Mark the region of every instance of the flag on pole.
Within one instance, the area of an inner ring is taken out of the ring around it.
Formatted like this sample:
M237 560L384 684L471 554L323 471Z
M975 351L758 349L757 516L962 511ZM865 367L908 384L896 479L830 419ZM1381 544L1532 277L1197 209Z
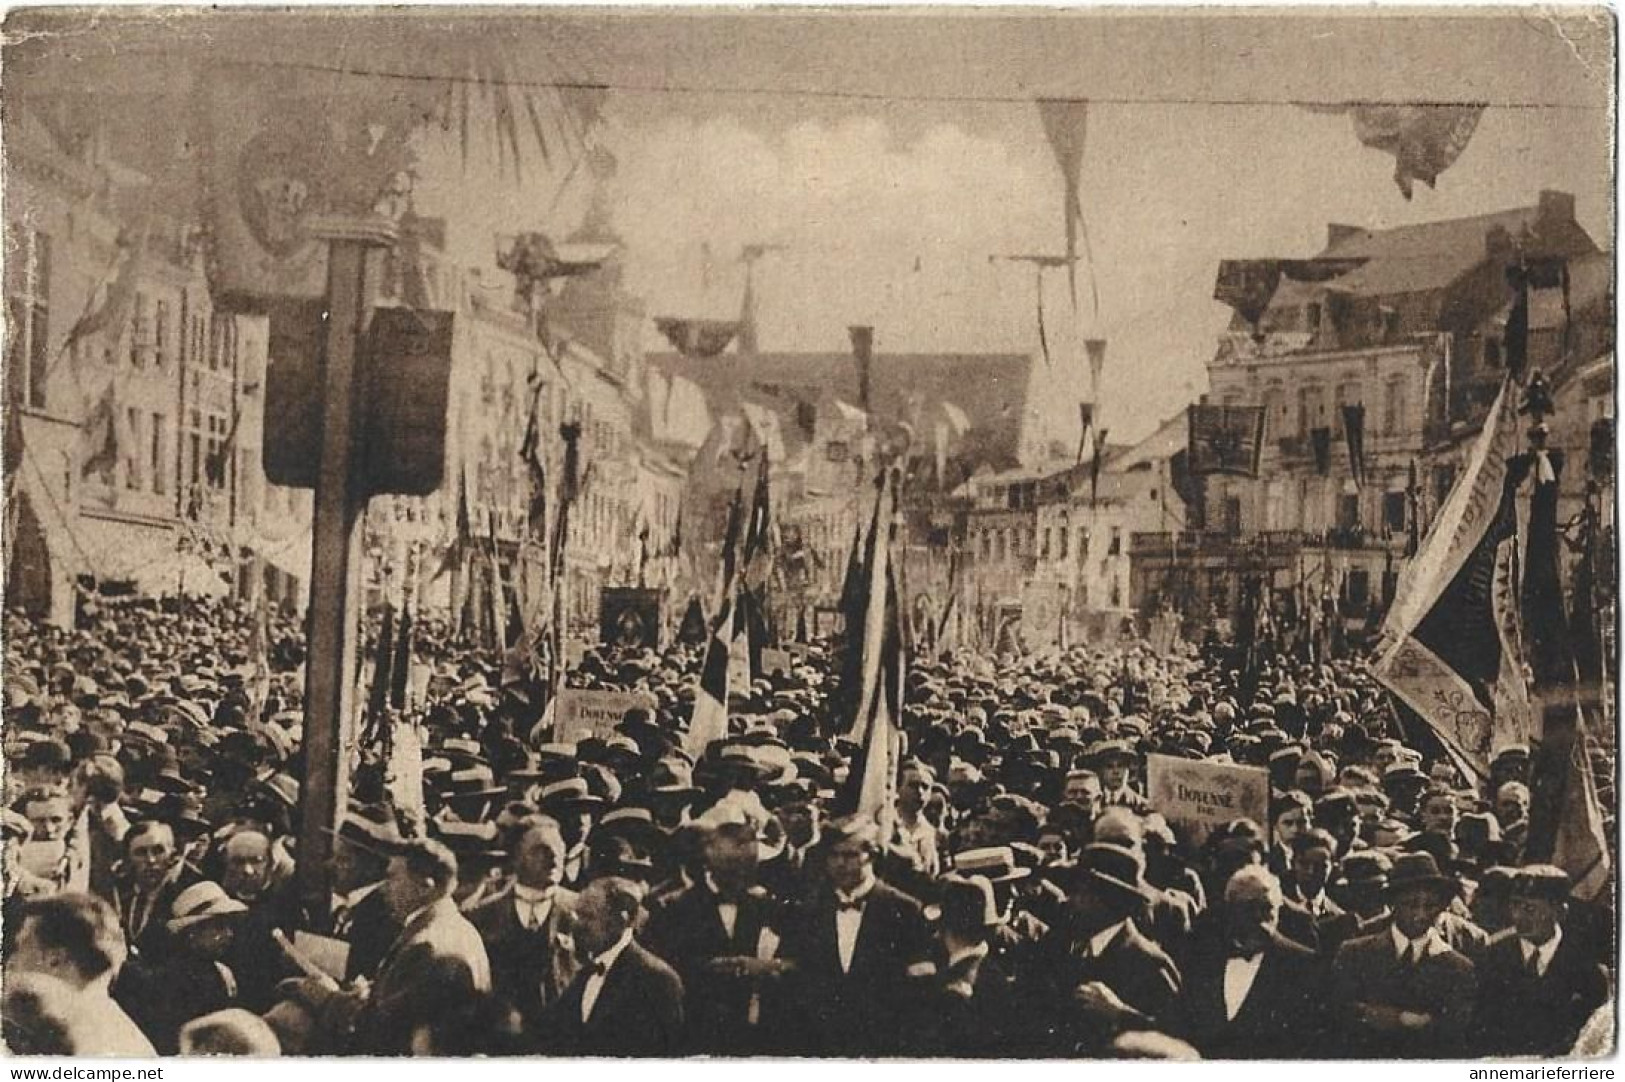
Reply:
M117 468L123 442L121 414L117 401L116 379L110 379L105 389L81 425L81 477L99 474L111 481Z
M1456 759L1480 776L1487 776L1491 755L1502 746L1528 743L1532 724L1516 623L1519 619L1515 571L1517 540L1516 488L1521 478L1508 464L1518 436L1514 385L1506 380L1471 451L1464 472L1434 520L1418 553L1403 571L1383 630L1374 675L1431 727Z
M737 633L737 597L729 596L725 600L708 641L688 730L684 738L684 751L697 761L712 742L726 738L728 726L728 703L730 691L730 672Z
M121 230L116 243L113 261L104 276L106 288L99 298L93 293L89 307L70 330L62 348L66 350L82 339L106 331L119 331L129 318L137 287L142 278L147 245L148 225L144 222L139 226Z
M1578 685L1578 669L1562 595L1559 549L1561 542L1557 513L1563 452L1540 447L1520 457L1523 470L1534 473L1535 483L1530 505L1522 606L1529 643L1529 658L1542 719L1541 734L1531 765L1531 806L1525 856L1531 862L1552 862L1569 873L1576 898L1595 900L1608 884L1611 870L1587 745L1586 727ZM1545 391L1537 388L1538 374L1530 387L1530 398Z
M1064 219L1068 280L1074 318L1078 310L1077 271L1077 250L1080 234L1084 233L1081 196L1081 168L1087 133L1088 101L1073 99L1040 99L1037 104L1041 120L1062 175L1064 194ZM1099 314L1098 288L1091 273L1093 312L1097 319Z
M209 483L218 489L224 487L227 482L230 463L234 456L241 415L241 404L240 400L233 403L232 419L228 432L219 444L208 452L204 465L204 474Z
M883 469L861 587L862 619L854 672L856 693L848 704L854 711L847 734L849 739L861 745L867 742L869 724L873 716L873 698L881 684L884 640L888 623L887 594L891 573L890 549L893 496L890 484L891 471Z
M877 547L878 561L870 584L869 627L874 649L866 652L864 678L858 698L859 710L849 737L859 745L837 813L852 814L878 823L883 838L890 837L894 825L896 782L902 747L900 723L906 667L905 636L899 599L897 562L886 558L890 538Z

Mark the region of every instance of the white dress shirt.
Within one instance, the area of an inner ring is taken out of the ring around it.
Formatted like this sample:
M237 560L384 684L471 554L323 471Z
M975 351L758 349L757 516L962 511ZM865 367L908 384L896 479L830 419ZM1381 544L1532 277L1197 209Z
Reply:
M1261 950L1250 956L1244 957L1232 956L1226 962L1223 984L1223 996L1227 1021L1233 1021L1244 1004L1257 977L1264 956Z
M1444 940L1436 927L1431 927L1421 938L1414 940L1409 939L1394 925L1390 925L1391 937L1395 945L1397 955L1400 961L1414 963L1437 954L1448 953L1451 948Z
M544 926L550 915L557 888L532 888L516 883L513 887L513 894L516 913L522 927L528 930L535 930Z
M876 881L871 872L862 884L849 896L836 891L837 900L836 925L839 960L843 974L850 971L863 914L862 908L841 908L851 903L864 901L873 889Z
M717 907L719 918L729 939L732 940L737 922L738 910L738 903L719 900L722 892L710 874L706 872L705 881L707 888L714 896L718 898Z
M590 973L583 989L582 1008L582 1023L588 1022L601 992L609 971L633 939L632 930L628 929L614 945L594 959L595 971Z
M1526 968L1532 966L1537 976L1544 977L1550 966L1562 937L1562 928L1554 929L1554 935L1543 944L1535 944L1526 939L1520 938L1519 945Z

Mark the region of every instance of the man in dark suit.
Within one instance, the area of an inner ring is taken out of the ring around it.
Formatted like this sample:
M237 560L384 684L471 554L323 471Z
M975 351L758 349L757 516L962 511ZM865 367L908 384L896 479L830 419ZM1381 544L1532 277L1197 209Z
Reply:
M341 991L332 980L306 978L291 989L321 1020L326 1032L352 1034L341 1050L355 1054L385 1056L410 1054L418 1031L491 989L490 967L480 935L458 910L453 899L457 866L455 856L438 841L423 839L405 842L391 858L381 893L401 932L385 955L372 986Z
M126 877L116 890L114 899L121 926L133 956L164 953L167 945L167 923L173 915L173 902L180 892L201 880L201 875L185 861L176 846L173 829L162 821L150 820L131 828L124 838Z
M641 939L679 973L686 991L684 1051L691 1054L744 1055L763 1052L761 1018L763 984L776 980L783 968L778 959L780 909L757 882L759 833L756 825L742 820L709 824L703 851L703 880L682 890L653 915Z
M1607 973L1579 937L1566 933L1563 922L1568 906L1570 879L1562 869L1545 864L1520 868L1512 885L1510 904L1513 930L1493 940L1484 959L1470 1051L1476 1055L1552 1057L1570 1054L1581 1027L1608 996Z
M1236 871L1227 885L1221 907L1221 920L1193 945L1185 970L1186 983L1178 1007L1175 1029L1207 1059L1288 1059L1323 1054L1315 993L1321 972L1314 952L1282 936L1276 928L1283 898L1276 878L1261 865Z
M901 1054L908 1044L901 1027L922 990L913 983L934 971L929 930L918 902L877 878L873 864L880 845L876 824L853 817L833 823L825 833L824 865L827 879L817 896L787 923L782 952L793 968L775 998L786 1051L809 1056L876 1056Z
M918 1042L913 1050L919 1055L961 1058L1002 1058L1025 1046L1026 1036L1016 998L1014 978L997 953L991 937L1005 922L992 883L982 875L954 876L942 880L939 925L940 944L938 972L930 979L920 1005L920 1022L909 1027L910 1036Z
M1181 972L1167 953L1136 927L1150 896L1145 883L1143 856L1137 849L1098 843L1086 846L1070 876L1070 899L1065 919L1040 946L1028 1005L1033 1016L1043 1016L1043 1038L1033 1054L1069 1056L1104 1052L1119 1033L1132 1029L1160 1028L1176 1001L1182 986Z
M1388 876L1387 894L1393 917L1388 927L1350 941L1341 946L1333 964L1333 1032L1338 1041L1337 1053L1348 1058L1454 1058L1467 1054L1467 1028L1478 991L1473 963L1449 945L1439 927L1440 918L1458 891L1456 880L1443 876L1429 853L1403 853L1395 859Z
M1335 956L1337 948L1355 933L1360 919L1342 908L1325 892L1336 858L1338 841L1327 831L1315 827L1299 835L1291 842L1292 858L1285 899L1280 912L1278 930L1281 934L1329 959Z
M543 1053L575 1057L669 1057L680 1054L685 1000L682 980L671 967L637 943L632 936L641 914L641 887L632 881L611 875L594 880L582 890L576 904L576 944L583 966L549 1012L543 1026Z
M511 883L466 914L480 935L491 963L493 989L522 1014L527 1031L535 1033L547 1009L558 1000L579 969L573 941L577 895L559 885L567 849L556 822L538 815L516 826Z

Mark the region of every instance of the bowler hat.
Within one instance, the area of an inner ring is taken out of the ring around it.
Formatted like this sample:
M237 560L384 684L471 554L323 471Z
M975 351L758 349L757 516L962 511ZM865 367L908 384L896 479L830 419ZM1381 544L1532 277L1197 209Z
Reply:
M1388 875L1387 891L1392 897L1411 890L1422 889L1453 895L1459 891L1459 881L1441 873L1434 855L1426 852L1408 852L1399 854L1394 860Z

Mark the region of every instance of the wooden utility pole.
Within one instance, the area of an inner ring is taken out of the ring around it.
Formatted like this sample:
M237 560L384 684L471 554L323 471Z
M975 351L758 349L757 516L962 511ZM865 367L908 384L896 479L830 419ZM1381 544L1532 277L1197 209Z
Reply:
M322 400L320 452L315 489L303 746L306 766L301 788L301 813L297 863L301 898L318 924L326 920L331 906L331 876L334 840L348 801L347 763L354 722L354 675L358 636L358 581L361 554L359 520L368 500L357 465L363 388L357 363L357 345L370 316L367 270L369 252L393 242L396 228L389 220L370 216L322 218L312 223L312 233L329 243L325 346L319 371Z

